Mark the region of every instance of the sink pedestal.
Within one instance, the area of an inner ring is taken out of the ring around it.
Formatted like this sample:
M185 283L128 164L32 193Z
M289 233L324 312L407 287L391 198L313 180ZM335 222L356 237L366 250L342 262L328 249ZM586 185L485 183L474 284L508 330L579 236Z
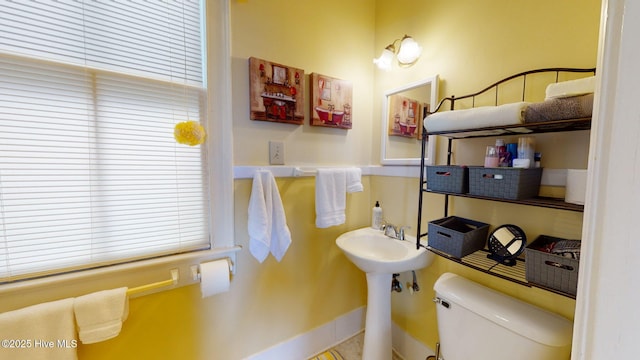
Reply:
M364 339L363 354L362 358L368 360L388 360L392 358L392 338L391 315L391 294L390 290L392 278L392 273L366 273L368 291Z
M343 233L336 240L337 246L344 252L348 259L366 274L368 292L363 355L363 360L388 360L392 358L391 293L391 286L392 274L421 269L431 264L435 255L424 248L417 247L415 237L405 236L405 241L386 237L382 231L367 227Z

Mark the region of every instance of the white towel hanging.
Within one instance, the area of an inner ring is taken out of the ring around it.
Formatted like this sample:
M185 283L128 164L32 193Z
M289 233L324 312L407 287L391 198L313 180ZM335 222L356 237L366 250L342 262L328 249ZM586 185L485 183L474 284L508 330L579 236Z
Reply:
M316 175L316 190L315 194L316 214L316 227L321 228L325 228L342 224L346 222L346 193L357 192L363 191L363 187L361 181L361 168L320 168Z
M288 227L286 223L286 217L277 185L271 172L267 170L258 170L254 175L251 195L250 197L248 211L248 231L250 238L250 243L249 248L251 253L259 262L263 262L270 252L279 262L283 257L291 242L291 235Z

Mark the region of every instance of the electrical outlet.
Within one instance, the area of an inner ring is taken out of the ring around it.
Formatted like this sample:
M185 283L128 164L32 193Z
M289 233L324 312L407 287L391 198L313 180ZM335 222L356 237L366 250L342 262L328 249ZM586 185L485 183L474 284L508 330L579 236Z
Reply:
M269 163L272 165L284 165L284 146L283 142L279 141L269 141Z

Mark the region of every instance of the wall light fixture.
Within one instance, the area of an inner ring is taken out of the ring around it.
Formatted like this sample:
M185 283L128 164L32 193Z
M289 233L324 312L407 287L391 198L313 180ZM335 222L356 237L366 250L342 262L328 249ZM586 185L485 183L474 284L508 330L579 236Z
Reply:
M400 67L407 67L412 65L417 61L421 54L423 48L410 36L406 35L401 39L397 39L395 40L385 48L379 58L372 60L380 69L387 70L391 68L394 56L394 54ZM397 50L397 55L395 44L400 40L400 44Z

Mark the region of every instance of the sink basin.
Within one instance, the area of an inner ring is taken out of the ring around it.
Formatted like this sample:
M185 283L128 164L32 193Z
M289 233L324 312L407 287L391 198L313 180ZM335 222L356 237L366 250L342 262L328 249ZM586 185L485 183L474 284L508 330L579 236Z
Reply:
M362 359L373 360L387 360L392 358L391 289L392 274L421 269L431 264L435 255L423 248L417 249L415 237L406 236L406 240L398 240L385 236L382 231L367 227L341 234L336 240L336 244L345 254L349 260L366 273L367 287L367 306L365 324L365 333Z
M336 239L336 244L345 254L349 260L366 273L399 273L423 268L429 265L433 260L434 255L424 248L416 249L416 238L408 235L405 236L406 240L398 240L385 236L382 231L367 227L348 232L341 235Z

